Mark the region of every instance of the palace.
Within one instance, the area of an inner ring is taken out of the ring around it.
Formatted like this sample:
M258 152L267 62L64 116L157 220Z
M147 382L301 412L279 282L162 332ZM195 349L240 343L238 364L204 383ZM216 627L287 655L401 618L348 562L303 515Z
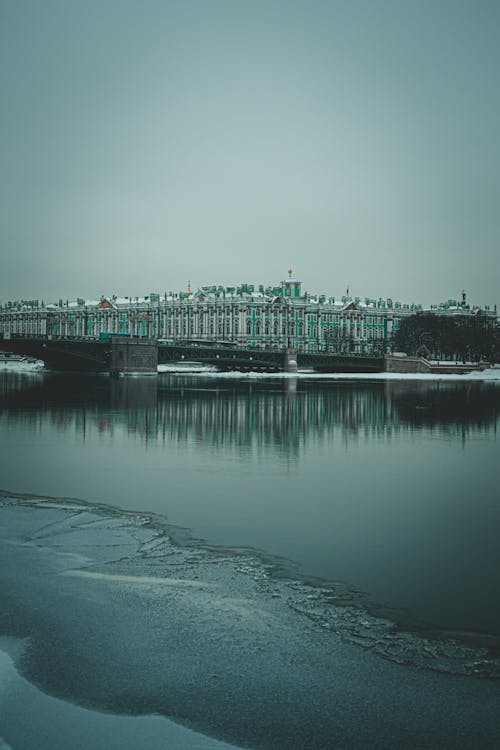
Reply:
M403 318L423 310L422 305L404 304L387 299L352 298L348 293L340 299L302 292L302 282L296 279L289 270L288 277L277 286L268 287L243 284L233 287L203 286L193 293L188 283L187 291L177 293L153 294L143 297L102 297L99 301L79 300L40 305L37 301L9 303L0 307L0 335L49 336L53 338L94 338L113 333L177 342L213 343L281 350L292 346L303 352L322 352L366 354L380 354L384 352ZM475 315L480 308L468 306L464 292L460 302L453 300L431 307L430 311L440 315ZM482 311L494 324L497 312L485 307Z

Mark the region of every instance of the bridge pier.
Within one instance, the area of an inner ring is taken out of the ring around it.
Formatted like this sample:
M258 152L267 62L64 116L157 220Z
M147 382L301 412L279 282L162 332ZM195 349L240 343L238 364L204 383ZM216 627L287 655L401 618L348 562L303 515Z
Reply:
M284 372L293 374L298 372L297 356L298 356L297 350L293 348L287 348L285 352L284 359Z
M158 353L158 342L153 339L137 339L111 335L110 339L111 345L110 370L110 375L114 376L127 375L157 375Z

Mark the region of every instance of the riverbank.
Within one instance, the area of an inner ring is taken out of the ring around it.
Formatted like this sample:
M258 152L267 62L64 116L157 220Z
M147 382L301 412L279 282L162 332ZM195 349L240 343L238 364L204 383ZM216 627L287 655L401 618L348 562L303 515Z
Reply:
M476 381L500 382L500 366L484 370L458 374L430 373L392 373L388 372L368 373L320 373L310 369L301 369L296 373L286 373L282 372L270 373L248 372L244 373L237 371L222 372L210 367L190 366L179 367L174 365L158 365L159 375L163 373L185 375L204 375L215 378L239 379L244 378L273 379L284 379L292 380L296 379L333 380L371 381L375 380L390 381L394 380L451 381L465 382L469 380Z
M320 373L310 369L301 369L296 373L287 373L283 372L269 373L230 371L219 371L213 366L206 366L199 362L186 363L162 364L158 365L158 374L189 375L205 375L218 378L272 378L301 379L308 378L327 380L388 380L457 381L500 381L500 365L487 369L461 373L425 372L408 373L404 372L352 373ZM15 372L46 372L42 361L12 361L6 360L0 362L0 370Z

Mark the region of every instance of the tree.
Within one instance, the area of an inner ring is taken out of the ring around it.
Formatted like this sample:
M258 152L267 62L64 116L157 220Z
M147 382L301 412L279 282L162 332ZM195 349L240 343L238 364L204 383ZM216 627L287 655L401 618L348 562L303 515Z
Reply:
M423 346L428 351L429 356L440 359L480 360L484 358L491 361L498 358L498 338L492 319L479 311L472 315L445 316L432 313L418 313L402 320L400 327L393 336L393 344L396 350L403 351L408 354L417 355L422 353Z

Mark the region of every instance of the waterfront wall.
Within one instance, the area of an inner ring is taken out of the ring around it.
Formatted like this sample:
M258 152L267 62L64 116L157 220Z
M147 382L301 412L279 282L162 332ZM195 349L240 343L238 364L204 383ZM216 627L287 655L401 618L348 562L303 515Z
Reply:
M386 372L393 373L426 373L430 372L430 366L428 362L421 357L401 356L394 356L386 355L384 359L384 368Z
M454 363L450 362L440 363L431 362L424 358L420 357L384 355L384 370L389 373L403 373L414 374L418 373L447 374L465 374L474 371L483 371L491 366L487 363L479 363L475 364L471 363Z

